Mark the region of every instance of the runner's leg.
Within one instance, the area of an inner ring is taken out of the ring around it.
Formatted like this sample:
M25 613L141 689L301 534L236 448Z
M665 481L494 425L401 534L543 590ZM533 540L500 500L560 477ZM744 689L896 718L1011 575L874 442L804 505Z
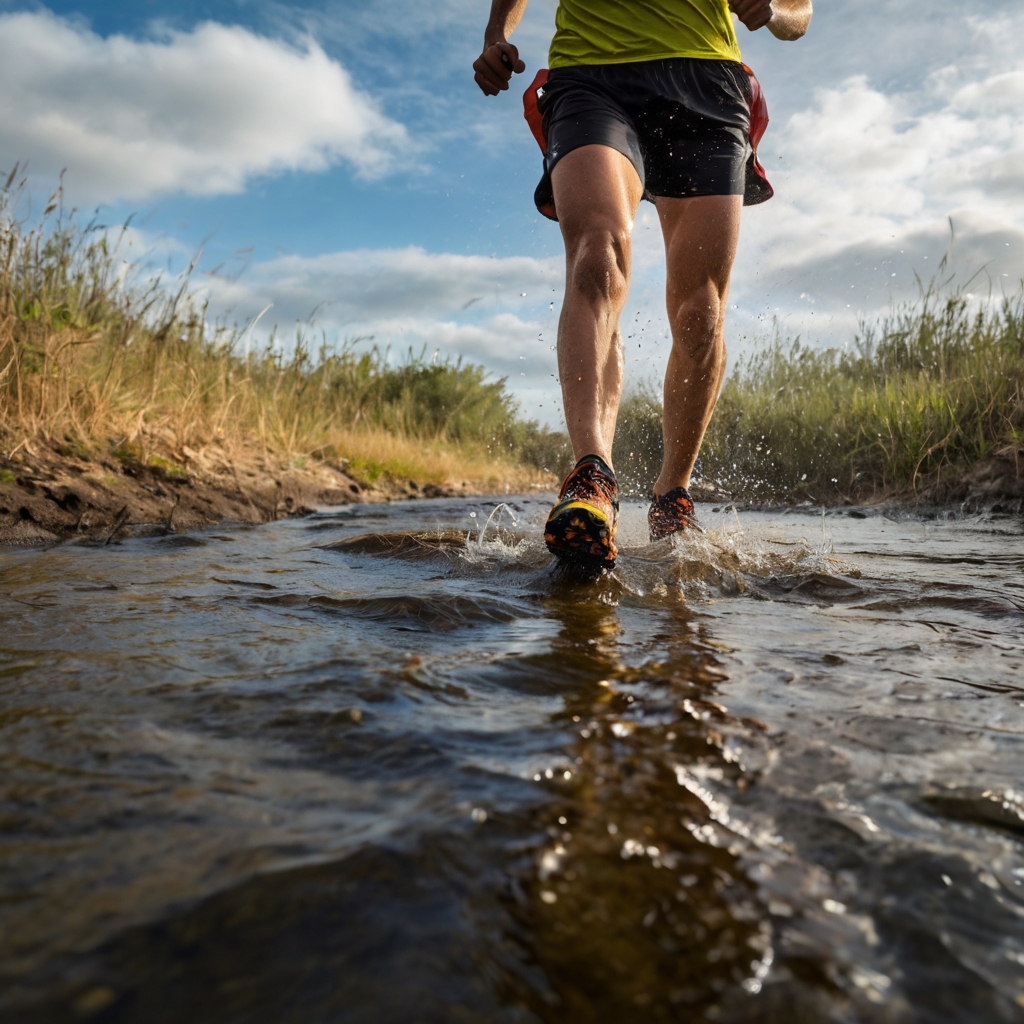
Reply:
M686 488L722 384L726 362L724 324L730 274L736 251L742 207L742 195L722 195L656 199L665 242L667 279L667 309L673 340L665 378L663 419L664 459L661 473L655 484L655 493L662 496L679 485Z
M555 201L566 250L566 291L559 322L558 359L566 423L576 460L595 453L612 467L612 443L623 384L623 360L618 321L628 295L631 260L631 232L643 187L631 162L618 151L604 145L589 145L570 151L556 165L551 176Z

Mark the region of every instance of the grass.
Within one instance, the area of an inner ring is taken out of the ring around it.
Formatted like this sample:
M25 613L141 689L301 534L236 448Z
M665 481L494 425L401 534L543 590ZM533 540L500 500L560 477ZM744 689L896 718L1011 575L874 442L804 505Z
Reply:
M815 350L795 341L787 345L777 340L737 368L726 384L703 450L703 472L726 490L754 498L804 495L815 501L857 500L881 494L912 496L923 491L934 495L955 484L971 466L990 456L1021 451L1024 438L1024 301L1019 297L973 311L963 295L941 297L929 292L914 304L901 307L879 325L864 327L850 350Z
M150 466L171 479L188 474L189 451L217 446L230 463L232 451L261 449L301 466L309 458L337 462L364 484L468 482L482 489L519 487L564 474L573 463L566 436L522 420L503 380L491 379L482 366L410 352L396 362L388 351L354 342L331 346L300 333L285 345L278 337L251 352L243 330L209 323L208 310L189 297L187 276L170 286L120 262L110 231L63 216L58 194L32 229L14 219L13 175L0 194L0 464L41 440L71 458L109 457ZM778 338L738 365L726 383L701 453L700 476L739 499L832 502L948 493L971 466L994 454L1024 454L1024 297L974 311L963 296L928 293L875 326L864 326L850 349L823 349ZM661 462L660 400L649 387L632 390L623 404L613 455L626 493L648 494ZM10 482L12 471L0 465L0 482Z
M432 361L410 351L397 363L388 351L351 342L335 346L313 343L300 331L288 345L275 336L253 353L240 329L210 324L207 309L189 297L187 276L170 288L138 268L124 270L108 230L64 216L56 195L38 225L28 229L14 218L13 175L0 195L0 456L46 441L71 458L104 455L150 465L171 476L184 474L185 449L253 447L290 456L293 464L309 457L341 461L365 484L391 479L430 482L467 481L481 485L513 481L521 485L537 480L546 461L557 462L564 438L521 419L503 380L490 379L483 367L451 359Z
M897 309L881 323L863 326L850 349L822 349L777 338L759 352L739 363L727 380L701 451L700 476L734 497L756 500L810 500L827 504L883 497L946 499L973 465L993 455L1024 455L1024 297L973 310L963 295L940 296L929 290L917 302ZM657 474L661 456L660 402L644 388L627 396L616 441L616 461L628 484L647 491Z

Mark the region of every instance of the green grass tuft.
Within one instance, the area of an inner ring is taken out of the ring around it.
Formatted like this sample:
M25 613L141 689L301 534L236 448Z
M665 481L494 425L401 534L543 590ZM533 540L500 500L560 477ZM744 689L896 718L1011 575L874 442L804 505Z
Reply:
M703 449L703 473L731 493L753 498L805 497L820 502L858 500L882 494L908 495L956 482L975 462L1019 447L1024 420L1024 301L1020 295L995 307L972 311L964 297L925 294L919 302L900 308L878 326L863 328L851 350L814 350L795 341L787 345L778 341L739 366L727 381Z
M613 447L613 459L620 488L626 497L645 499L652 495L654 483L660 472L663 453L662 420L662 407L660 399L650 384L642 383L627 391L621 404Z
M186 468L170 460L151 454L146 461L146 465L151 468L156 470L166 478L172 480L188 480L189 474Z
M849 350L821 349L776 337L766 348L740 362L727 379L703 445L697 476L735 497L760 501L788 500L836 503L887 496L911 498L923 492L941 500L974 464L989 456L1024 452L1024 295L1005 300L1001 305L974 310L960 294L942 298L929 291L918 302L900 307L880 324L864 326ZM660 401L643 387L625 398L616 439L616 464L629 488L648 493L661 461Z

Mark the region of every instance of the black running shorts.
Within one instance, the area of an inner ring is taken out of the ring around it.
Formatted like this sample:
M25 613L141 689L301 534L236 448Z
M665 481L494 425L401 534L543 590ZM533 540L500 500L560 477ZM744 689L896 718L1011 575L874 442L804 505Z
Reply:
M743 65L733 61L689 58L670 58L636 63L581 65L552 69L537 100L546 139L545 173L534 199L539 209L551 200L550 174L559 160L574 149L591 144L604 144L623 154L634 165L644 190L644 198L744 194L749 147L751 84Z

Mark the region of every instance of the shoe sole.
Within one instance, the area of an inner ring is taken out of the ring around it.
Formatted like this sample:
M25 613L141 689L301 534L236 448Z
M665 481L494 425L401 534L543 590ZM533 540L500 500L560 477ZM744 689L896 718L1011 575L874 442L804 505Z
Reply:
M597 568L614 568L617 552L613 539L614 528L600 512L587 505L575 504L549 519L545 528L545 541L549 551L560 559Z

